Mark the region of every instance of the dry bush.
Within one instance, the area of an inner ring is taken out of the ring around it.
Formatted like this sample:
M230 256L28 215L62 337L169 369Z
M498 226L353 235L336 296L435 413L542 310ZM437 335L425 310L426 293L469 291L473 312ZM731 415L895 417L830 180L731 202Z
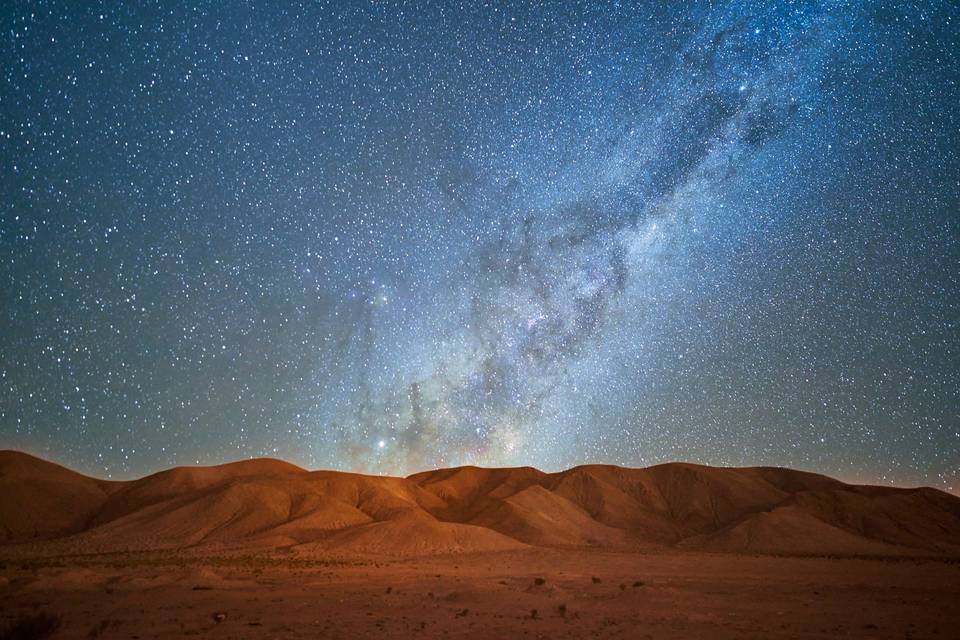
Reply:
M59 615L46 612L24 615L15 620L7 627L0 632L0 640L44 640L54 634L61 627L61 619Z

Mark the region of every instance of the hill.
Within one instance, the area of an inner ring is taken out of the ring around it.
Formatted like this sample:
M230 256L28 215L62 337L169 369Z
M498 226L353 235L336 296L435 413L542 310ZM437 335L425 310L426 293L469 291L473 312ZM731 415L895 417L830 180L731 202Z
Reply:
M93 553L106 551L199 548L242 549L287 549L297 553L355 553L400 555L507 550L528 545L615 550L671 548L717 552L800 555L960 555L960 498L929 488L908 489L846 484L826 476L780 468L719 468L675 462L642 469L600 465L581 466L557 473L545 473L529 467L501 469L466 467L430 471L400 478L327 471L309 471L279 460L259 459L208 467L177 467L133 481L111 482L91 478L20 452L2 451L0 455L0 545L52 545L62 552Z

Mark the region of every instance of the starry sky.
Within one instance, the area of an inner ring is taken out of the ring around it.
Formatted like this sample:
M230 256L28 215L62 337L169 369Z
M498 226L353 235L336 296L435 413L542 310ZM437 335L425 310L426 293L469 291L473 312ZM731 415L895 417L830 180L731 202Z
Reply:
M718 465L780 465L823 472L847 480L960 489L960 13L952 2L631 3L627 2L337 2L296 3L6 2L0 15L0 447L23 449L102 477L129 478L177 464L209 464L253 456L278 456L304 466L396 474L456 464L531 465L550 471L586 462L642 466L678 459Z

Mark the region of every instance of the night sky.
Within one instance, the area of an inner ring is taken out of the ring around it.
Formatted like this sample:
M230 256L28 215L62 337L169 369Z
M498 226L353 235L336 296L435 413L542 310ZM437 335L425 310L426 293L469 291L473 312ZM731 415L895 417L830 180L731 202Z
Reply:
M844 2L647 4L589 2L408 2L198 3L4 2L0 17L0 447L22 449L102 477L128 478L171 466L271 455L305 466L394 474L460 464L536 466L549 471L588 462L643 466L676 459L719 465L780 465L823 472L847 480L960 489L960 10L955 3Z

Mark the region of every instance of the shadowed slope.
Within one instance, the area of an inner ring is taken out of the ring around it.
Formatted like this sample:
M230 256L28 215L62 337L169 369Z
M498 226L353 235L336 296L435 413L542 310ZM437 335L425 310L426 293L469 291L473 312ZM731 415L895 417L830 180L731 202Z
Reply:
M33 539L44 539L79 531L86 527L105 502L109 494L120 485L116 483L89 478L60 466L17 451L3 450L0 454L0 542Z

